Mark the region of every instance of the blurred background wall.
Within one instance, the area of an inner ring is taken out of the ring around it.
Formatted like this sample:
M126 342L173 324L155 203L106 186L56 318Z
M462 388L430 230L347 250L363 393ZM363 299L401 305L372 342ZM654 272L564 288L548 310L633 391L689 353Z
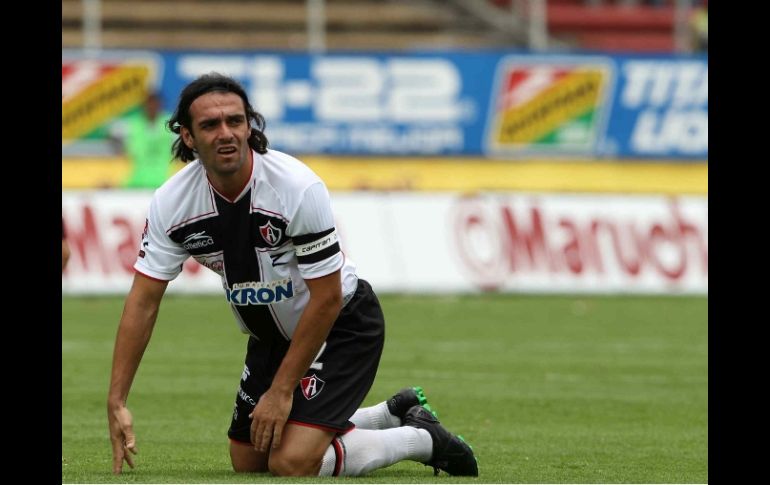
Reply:
M707 293L708 283L708 20L705 0L414 0L62 0L62 159L63 215L74 254L61 282L64 293L124 293L129 287L145 215L153 190L165 177L136 178L137 171L159 164L167 177L181 165L170 161L170 139L158 131L157 122L174 109L180 89L197 75L214 70L234 76L244 84L256 109L265 115L271 147L299 157L329 185L345 252L358 263L360 274L384 292L424 292ZM216 276L189 260L170 292L220 292L221 286ZM148 114L148 95L158 95L159 114Z

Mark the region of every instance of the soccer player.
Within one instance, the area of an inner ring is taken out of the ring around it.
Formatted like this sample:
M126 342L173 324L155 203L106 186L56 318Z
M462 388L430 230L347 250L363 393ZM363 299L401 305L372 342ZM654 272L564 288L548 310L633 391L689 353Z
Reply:
M108 415L113 454L113 473L121 473L124 459L132 468L137 444L126 402L130 387L149 340L167 284L177 276L189 255L221 276L226 299L241 330L249 335L245 362L229 431L231 462L236 472L267 472L280 476L356 476L409 458L453 475L478 476L477 464L470 446L446 430L421 402L419 391L407 388L386 402L356 411L373 383L384 342L384 316L370 284L356 275L354 263L341 252L326 187L319 177L297 159L267 148L264 118L252 108L243 87L231 78L214 73L197 78L184 88L168 125L179 136L172 147L177 157L188 164L155 192L144 229L133 284L127 296L116 338L108 402Z

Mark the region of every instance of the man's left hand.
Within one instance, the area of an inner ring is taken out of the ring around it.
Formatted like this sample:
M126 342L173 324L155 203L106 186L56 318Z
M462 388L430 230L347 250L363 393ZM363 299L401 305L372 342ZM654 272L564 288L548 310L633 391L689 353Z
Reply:
M280 446L283 429L290 413L293 401L293 395L291 392L287 394L276 391L274 389L270 389L262 395L253 411L249 416L252 420L251 429L251 441L257 451L262 452L267 452L271 442L274 449Z

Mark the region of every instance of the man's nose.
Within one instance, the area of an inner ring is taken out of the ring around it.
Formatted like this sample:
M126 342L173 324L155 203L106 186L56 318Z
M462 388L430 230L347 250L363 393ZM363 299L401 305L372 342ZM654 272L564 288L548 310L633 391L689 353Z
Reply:
M232 139L233 135L232 131L227 124L227 123L222 122L220 125L218 138L226 140L228 140Z

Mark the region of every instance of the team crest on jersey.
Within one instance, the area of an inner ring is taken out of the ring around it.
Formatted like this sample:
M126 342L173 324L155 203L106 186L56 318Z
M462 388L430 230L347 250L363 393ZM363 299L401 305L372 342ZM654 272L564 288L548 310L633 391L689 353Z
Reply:
M274 246L280 241L282 234L281 228L277 228L269 221L264 225L259 227L260 233L262 237L270 246Z
M307 400L313 399L315 397L321 392L325 384L325 382L314 374L312 376L301 378L300 384L303 394Z

